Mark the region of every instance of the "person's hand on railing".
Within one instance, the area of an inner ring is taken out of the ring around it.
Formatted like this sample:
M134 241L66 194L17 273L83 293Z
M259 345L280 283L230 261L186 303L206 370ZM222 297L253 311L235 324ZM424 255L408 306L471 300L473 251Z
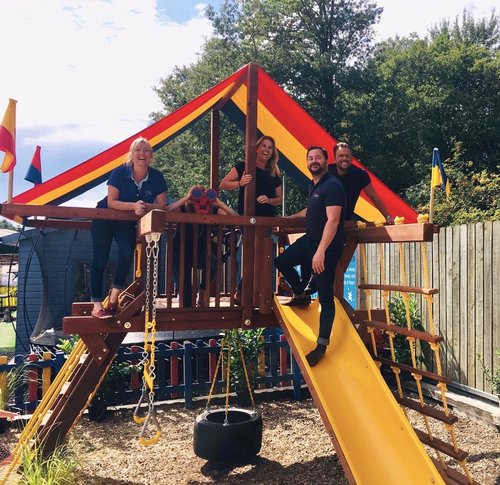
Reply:
M146 204L144 201L140 200L135 203L135 207L134 211L136 215L140 216L144 216L146 213Z

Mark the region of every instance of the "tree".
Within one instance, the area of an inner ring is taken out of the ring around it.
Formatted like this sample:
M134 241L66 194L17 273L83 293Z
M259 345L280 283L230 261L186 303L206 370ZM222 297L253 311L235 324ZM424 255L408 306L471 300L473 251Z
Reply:
M216 36L220 37L227 49L246 62L253 61L258 63L321 124L332 133L342 133L342 122L344 118L343 105L338 102L340 96L359 76L360 70L369 58L372 48L373 26L379 19L382 9L365 0L226 0L218 13L211 7L207 12L214 26Z
M13 224L6 219L2 218L0 218L0 229L6 229L19 232L21 228L21 226L17 226Z
M161 81L156 90L165 108L162 113L152 113L155 120L180 107L252 60L261 66L327 129L334 133L343 127L343 107L338 101L340 95L358 74L370 54L373 25L378 19L382 10L365 0L226 0L218 12L212 7L207 8L207 16L213 23L215 36L206 42L199 59L195 64L176 68L173 73ZM172 192L176 192L178 187L185 189L186 179L198 182L197 176L207 177L208 169L195 169L192 152L206 163L209 150L208 119L204 119L189 130L189 134L169 144L157 158L164 167ZM234 163L242 159L244 154L244 139L223 125L221 136L221 174L225 174ZM305 198L303 190L290 182L287 214L301 209ZM174 173L184 173L182 180L174 180ZM179 156L186 158L186 163L181 163Z
M481 43L473 43L471 21L468 16L463 35L435 32L431 39L421 39L415 36L391 39L380 44L363 75L364 79L363 88L358 91L354 89L344 97L350 108L347 123L352 134L351 138L362 159L396 191L402 193L409 187L419 182L428 173L433 147L439 147L444 157L450 157L456 140L461 140L463 153L473 164L463 168L468 172L494 171L500 156L500 57L496 51L482 44L494 44L485 39L485 34ZM499 17L494 17L497 27Z
M493 172L486 169L468 173L474 162L465 159L461 142L455 142L452 152L452 157L444 161L444 166L451 183L451 194L447 200L443 191L436 189L435 195L434 222L443 226L478 222L488 220L500 220L500 214L500 181L499 166ZM429 198L430 176L419 183L410 188L407 193L409 201L421 214L429 211Z

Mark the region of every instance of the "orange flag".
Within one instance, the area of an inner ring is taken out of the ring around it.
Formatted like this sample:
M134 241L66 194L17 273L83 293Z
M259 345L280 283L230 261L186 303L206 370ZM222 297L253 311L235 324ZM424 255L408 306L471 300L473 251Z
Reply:
M5 152L2 164L1 163L0 171L4 173L12 171L16 163L15 142L16 135L15 130L16 122L15 118L16 106L17 100L10 99L0 127L0 151Z

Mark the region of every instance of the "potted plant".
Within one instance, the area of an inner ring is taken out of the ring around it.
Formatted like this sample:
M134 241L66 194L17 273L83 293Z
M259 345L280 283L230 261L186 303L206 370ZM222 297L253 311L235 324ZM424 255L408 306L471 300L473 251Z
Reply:
M482 355L478 353L477 358L482 368L485 378L491 385L491 389L492 393L496 395L499 400L499 406L500 404L500 366L497 367L496 372L493 372L492 369L488 368L485 364L482 358ZM500 364L500 349L498 349L496 353L498 359Z
M230 347L230 382L237 395L238 404L243 407L247 407L251 405L251 398L249 392L244 368L239 349L240 344L243 351L244 359L251 391L253 391L259 370L258 366L259 356L264 347L263 328L246 330L240 329L229 330L225 332L225 337L227 342Z
M396 325L402 327L407 327L406 305L402 296L398 295L393 298L388 304L391 322ZM410 348L407 340L405 336L396 334L394 338L394 348L397 362L411 366L412 362ZM413 330L425 332L426 330L423 326L415 298L411 297L409 300L409 309L411 326ZM421 346L421 354L416 356L417 363L423 363L427 369L430 365L432 351L429 346L425 344Z

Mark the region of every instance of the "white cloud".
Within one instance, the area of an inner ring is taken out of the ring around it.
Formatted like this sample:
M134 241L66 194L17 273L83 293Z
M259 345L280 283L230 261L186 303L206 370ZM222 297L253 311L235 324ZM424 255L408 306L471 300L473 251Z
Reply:
M211 33L210 22L199 15L182 24L161 20L156 11L156 0L67 1L9 0L0 2L0 45L5 46L2 50L2 75L0 79L0 92L3 98L17 98L17 129L38 124L53 128L42 142L67 142L92 139L114 143L145 127L150 112L161 107L158 98L151 88L176 65L188 64L195 61L204 38Z
M495 6L495 2L491 0L421 0L417 1L387 0L377 0L376 4L384 9L380 23L376 26L377 40L381 40L389 37L393 37L397 34L404 36L414 32L418 34L422 37L427 35L430 28L435 25L440 23L442 19L448 19L453 22L457 16L461 16L464 8L471 12L477 19L490 16L492 10Z

